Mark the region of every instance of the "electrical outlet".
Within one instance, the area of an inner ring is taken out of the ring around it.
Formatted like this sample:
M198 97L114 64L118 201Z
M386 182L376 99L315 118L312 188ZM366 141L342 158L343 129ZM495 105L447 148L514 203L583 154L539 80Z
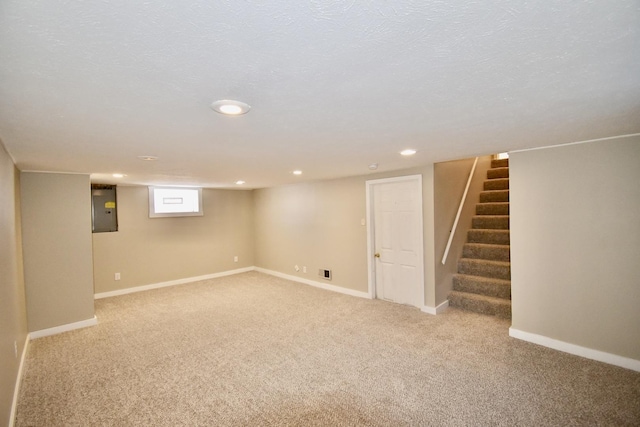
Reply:
M331 270L321 269L319 269L319 276L325 279L326 280L331 280L332 276Z
M303 266L303 273L307 273L307 267L305 266Z
M120 273L115 273L114 281L115 280L117 281L121 279L121 277Z
M18 356L18 350L17 341L14 341L14 353L16 359Z
M238 256L234 256L234 262L238 262Z

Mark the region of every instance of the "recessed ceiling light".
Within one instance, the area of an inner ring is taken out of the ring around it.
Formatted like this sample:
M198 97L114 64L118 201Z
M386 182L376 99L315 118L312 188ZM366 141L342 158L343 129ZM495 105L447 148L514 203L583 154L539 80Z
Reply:
M295 175L301 175L302 173L302 171L300 170L294 170L292 173Z
M240 185L245 184L245 181L241 180L239 180L235 182L235 184Z
M158 157L154 156L151 156L143 155L141 156L137 156L138 159L145 161L154 161L158 160Z
M121 178L125 176L126 176L126 175L118 173L115 173L111 175L115 178Z
M368 166L368 168L371 170L377 170L378 166L378 163L373 163Z
M248 104L239 101L231 100L220 100L212 103L211 106L212 109L217 112L226 115L242 115L247 113L251 108Z
M400 154L404 156L411 156L415 154L416 154L417 151L413 149L406 149L400 152Z

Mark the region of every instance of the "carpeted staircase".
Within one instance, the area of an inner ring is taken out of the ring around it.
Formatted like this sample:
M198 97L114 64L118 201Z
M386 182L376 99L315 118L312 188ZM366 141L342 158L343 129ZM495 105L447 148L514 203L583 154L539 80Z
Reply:
M476 214L472 220L472 229L468 231L467 243L464 245L462 257L458 263L458 273L453 276L453 290L448 297L450 306L485 314L506 318L511 318L511 290L509 216L509 175L508 158L499 160L492 160L491 169L487 170L487 179L484 183L484 190L480 194L480 202L476 206Z

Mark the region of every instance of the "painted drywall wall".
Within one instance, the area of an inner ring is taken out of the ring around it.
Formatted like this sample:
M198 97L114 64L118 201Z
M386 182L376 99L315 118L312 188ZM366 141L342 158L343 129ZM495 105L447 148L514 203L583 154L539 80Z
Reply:
M513 327L516 330L623 357L640 360L640 265L638 258L640 250L640 137L634 136L510 154L511 231Z
M12 404L15 387L18 380L19 363L24 350L27 334L27 322L24 283L22 268L22 248L20 226L19 172L15 167L12 160L0 142L0 300L0 367L0 425L9 425ZM17 355L14 346L17 345Z
M453 274L457 273L457 265L462 253L463 247L467 240L467 232L471 227L472 218L475 214L475 208L486 177L486 171L490 168L491 156L483 156L478 158L474 173L445 264L442 264L442 259L467 182L474 163L475 158L438 163L434 165L434 216L435 274L435 297L438 305L446 300L452 289L452 280Z
M357 178L318 182L255 190L256 266L263 268L312 280L323 281L318 274L319 269L331 269L333 276L331 282L326 283L367 293L366 226L361 225L361 221L366 217L364 180ZM301 270L296 273L294 265L298 265ZM306 275L302 270L304 266L308 269Z
M88 175L71 174L21 172L22 224L24 265L28 326L30 332L37 331L88 320L94 318L92 253L91 238L91 212L90 183Z
M433 307L435 303L433 252L433 165L387 173L373 174L354 177L255 190L254 201L256 266L309 280L324 282L318 275L318 269L331 269L333 276L330 284L361 292L368 292L367 241L367 225L361 225L366 216L366 180L421 174L423 179L424 252L425 256L425 305ZM300 266L300 271L295 272L295 265ZM307 274L301 269L306 266Z
M254 262L253 239L253 195L251 191L203 189L204 217L149 218L148 201L148 188L140 186L118 186L117 190L118 232L93 233L93 255L95 286L95 294L207 275L252 266ZM120 273L121 280L115 281L115 273ZM238 256L238 262L234 262L234 256Z

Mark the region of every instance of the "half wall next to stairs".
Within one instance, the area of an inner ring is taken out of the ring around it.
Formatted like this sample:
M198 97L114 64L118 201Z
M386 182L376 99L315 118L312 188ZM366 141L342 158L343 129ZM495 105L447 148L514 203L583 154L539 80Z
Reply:
M478 160L475 170L453 239L445 264L442 263L442 259L461 199L474 162L474 158L437 163L434 166L434 231L436 298L438 304L446 302L452 289L452 276L457 273L457 263L462 254L463 248L467 240L467 232L470 228L473 216L476 215L475 206L482 191L486 172L490 167L492 156L480 156Z

